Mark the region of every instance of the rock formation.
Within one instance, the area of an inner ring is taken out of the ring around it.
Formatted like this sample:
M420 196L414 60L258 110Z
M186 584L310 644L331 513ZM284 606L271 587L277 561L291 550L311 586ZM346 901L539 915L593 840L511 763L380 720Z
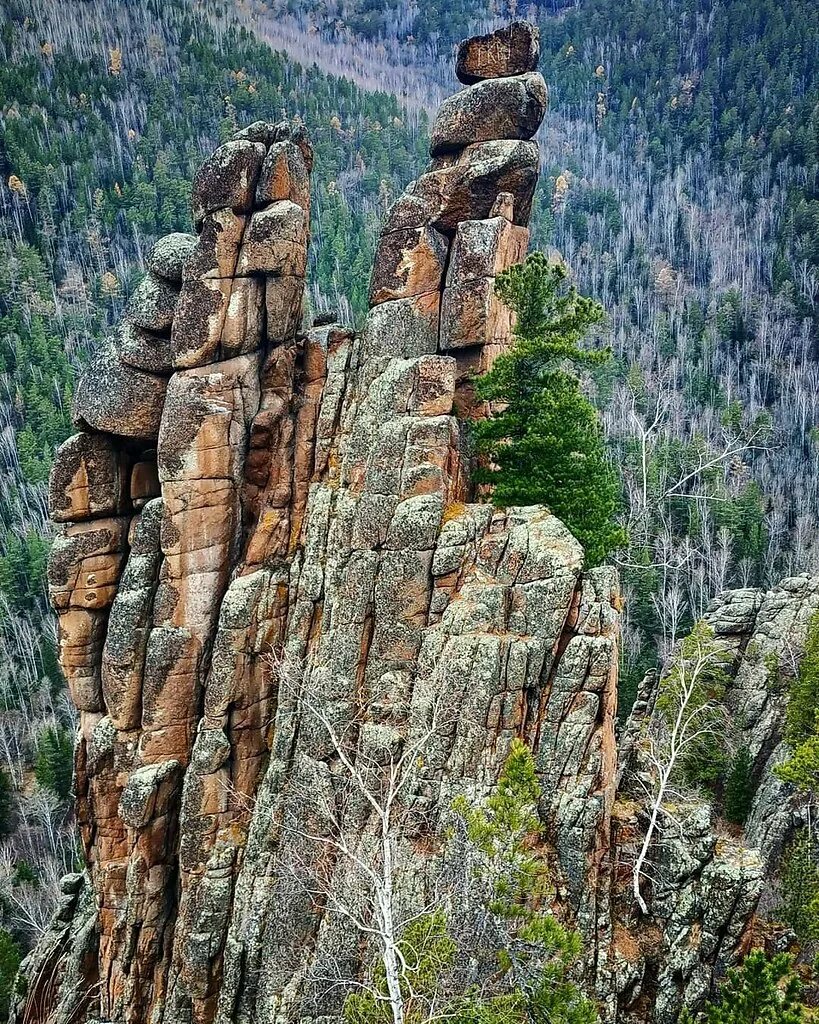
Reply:
M620 853L641 826L616 807L615 721L620 601L613 569L584 570L580 545L546 508L496 510L474 500L467 441L469 418L483 415L470 383L510 342L511 318L492 290L496 274L524 257L538 165L535 133L545 113L547 87L537 72L537 32L521 23L462 45L456 68L466 87L443 105L432 129L431 164L388 212L373 266L369 313L360 335L335 324L303 329L303 299L308 247L310 144L301 127L255 122L216 150L195 176L192 199L196 235L173 234L157 242L120 326L83 374L75 391L76 434L58 450L49 491L53 521L60 525L49 568L50 593L58 616L60 660L81 721L76 751L77 816L88 870L65 880L63 902L50 931L26 961L16 1014L25 1021L192 1024L335 1018L345 997L332 972L360 978L372 960L357 931L293 885L284 865L317 856L287 823L315 821L322 799L338 783L337 761L300 697L309 691L339 729L354 725L359 745L399 749L427 729L433 705L454 712L429 749L428 782L411 800L423 806L430 833L400 838L400 899L417 907L449 869L443 831L455 795L485 796L496 780L513 737L523 737L535 751L544 791L542 816L553 853L559 911L578 925L586 942L588 978L608 1019L632 1010L666 970L672 991L708 987L715 964L731 961L757 899L753 883L725 911L701 905L708 870L717 889L729 871L704 821L701 862L679 866L684 903L655 894L653 913L675 924L661 956L632 955L618 939L633 923L618 905ZM359 806L346 810L365 844L374 824ZM338 861L332 883L344 892L345 865Z

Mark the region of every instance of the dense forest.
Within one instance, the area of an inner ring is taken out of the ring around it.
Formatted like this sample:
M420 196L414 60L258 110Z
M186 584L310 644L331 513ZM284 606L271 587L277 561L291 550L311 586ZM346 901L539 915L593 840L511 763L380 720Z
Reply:
M598 339L615 357L588 373L587 389L601 411L615 460L623 467L623 524L631 540L616 556L629 596L620 706L628 710L639 681L723 587L760 585L819 567L819 397L816 363L819 289L819 18L809 2L583 0L574 6L555 0L515 12L537 17L552 109L540 137L544 169L534 216L534 245L559 250L583 291L601 303L608 314ZM143 5L10 0L0 25L0 345L2 445L0 472L0 733L6 767L0 781L0 882L6 924L23 945L43 929L53 902L49 885L75 858L69 818L71 712L56 670L53 627L44 601L45 487L53 449L70 431L70 399L75 371L104 335L140 278L143 254L158 235L190 227L189 182L201 157L238 127L258 118L304 120L314 143L311 305L354 324L363 314L376 230L390 201L426 161L429 89L452 86L448 57L455 39L510 13L480 0L402 5L369 2L223 5L153 0ZM385 73L377 90L335 74L363 46ZM313 36L325 55L321 68L298 62ZM395 71L415 94L405 107L392 95ZM290 18L287 52L276 50L276 18Z

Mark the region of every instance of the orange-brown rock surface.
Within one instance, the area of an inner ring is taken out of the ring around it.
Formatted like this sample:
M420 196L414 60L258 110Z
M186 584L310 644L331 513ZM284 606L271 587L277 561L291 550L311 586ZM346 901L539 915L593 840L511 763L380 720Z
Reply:
M554 854L562 911L577 922L588 944L589 977L612 990L609 957L610 818L615 786L614 730L619 627L617 579L608 567L584 572L581 546L546 508L496 510L474 502L465 421L478 414L469 384L510 342L511 318L492 290L497 273L524 257L539 160L533 135L546 102L534 69L537 37L517 27L505 52L468 43L462 62L473 78L512 74L497 94L512 99L502 138L439 137L441 156L397 201L387 216L373 267L370 312L360 334L339 326L305 329L301 320L308 245L310 145L300 127L255 123L219 148L195 176L192 205L198 236L174 234L159 242L116 335L84 373L75 397L78 433L58 451L49 498L59 530L49 572L63 668L81 719L76 756L77 813L88 873L66 880L61 914L25 966L29 986L16 1011L27 1023L192 1024L333 1019L344 1001L329 964L361 977L370 959L357 930L293 885L283 868L305 843L281 823L307 820L333 783L334 763L281 666L290 666L340 729L355 723L362 744L375 734L399 748L424 731L432 703L448 709L448 725L428 751L428 786L414 795L430 824L423 842L410 831L400 839L401 899L418 908L447 871L443 830L455 795L489 793L515 736L532 745L542 774L544 823ZM355 825L365 837L372 826L359 807ZM332 877L341 892L346 883L341 861Z

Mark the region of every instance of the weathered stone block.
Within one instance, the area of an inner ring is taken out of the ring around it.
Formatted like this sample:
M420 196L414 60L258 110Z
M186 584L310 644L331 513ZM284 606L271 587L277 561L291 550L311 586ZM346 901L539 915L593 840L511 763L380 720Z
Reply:
M101 664L102 693L110 719L118 730L136 729L139 725L142 699L142 681L148 637L151 625L154 599L162 555L160 544L160 528L162 516L162 500L153 500L147 504L135 523L132 533L131 550L111 609Z
M80 712L96 713L104 710L100 677L100 660L106 633L107 612L98 610L72 607L59 613L57 638L60 665L67 682L72 701Z
M413 390L408 403L408 411L427 416L447 415L451 413L455 390L456 364L454 359L436 356L423 356L416 361Z
M448 241L443 235L429 227L400 229L381 235L373 264L370 288L370 303L374 305L385 301L418 295L440 289L448 252Z
M498 192L510 192L516 196L514 213L515 223L524 225L528 222L539 166L539 153L536 143L529 141L500 140L473 144L466 147L457 158L437 169L422 175L410 189L428 208L432 225L447 234L454 233L459 223L466 220L481 220L490 217Z
M201 165L194 178L192 189L192 209L194 222L199 225L207 212L229 207L237 212L251 211L259 174L267 151L262 143L243 140L235 140L223 144Z
M138 327L155 332L170 331L178 296L178 289L166 280L149 272L143 279L132 294L126 307L125 318Z
M162 375L169 374L173 371L170 334L159 335L124 320L115 330L114 341L117 353L122 363L135 368Z
M54 607L61 610L71 607L100 610L109 607L113 601L127 550L128 518L112 518L66 524L55 539L49 556L48 569L49 596Z
M309 173L302 152L294 142L287 140L272 143L263 164L256 191L255 201L256 205L262 207L281 200L289 200L305 210L310 210L310 182Z
M266 317L266 335L269 343L276 345L294 337L298 331L301 324L303 310L304 280L301 276L268 277L265 287Z
M146 265L148 270L161 277L176 283L181 283L185 265L197 243L197 236L187 233L175 232L164 236L155 243L146 258Z
M447 286L462 284L479 278L494 277L509 267L524 260L529 241L529 232L527 228L514 225L506 218L497 216L485 220L465 221L459 224L453 244L446 282Z
M536 26L524 21L518 21L486 35L467 39L459 45L456 60L456 75L460 81L469 84L482 80L522 74L534 70L537 66L540 52L539 31Z
M237 275L264 273L280 276L305 276L307 261L308 220L305 209L288 200L279 200L266 209L252 214L243 240L236 269Z
M425 294L381 303L370 309L362 334L362 346L368 355L387 355L404 358L433 354L437 351L440 292L434 291Z
M213 362L218 356L218 349L230 300L232 282L230 278L187 281L183 284L172 329L171 344L175 368L190 368Z
M548 95L545 82L539 73L534 72L519 77L497 79L478 83L450 97L441 105L431 131L430 154L436 156L455 151L473 143L502 139L531 139L541 125L547 106Z
M125 786L120 800L118 812L121 819L130 827L139 829L149 824L153 818L167 814L170 809L170 803L178 794L180 787L180 772L181 766L177 760L169 760L139 768L132 773Z
M235 272L241 244L248 219L246 215L238 214L227 207L208 213L204 218L198 240L185 265L183 280L189 282L202 278L231 278Z
M101 345L93 359L80 376L75 392L73 403L74 422L80 427L87 426L94 430L129 437L144 439L156 439L167 387L167 379L127 365L118 358L113 342L109 340Z
M442 300L441 315L440 351L449 351L479 345L506 345L511 337L512 315L510 309L495 295L493 278L480 278L445 289Z
M265 309L265 282L262 278L235 278L232 283L230 297L221 334L221 353L224 358L228 358L257 350L261 345L264 339Z
M128 503L127 460L111 437L98 434L79 433L69 438L57 449L49 480L49 515L54 522L77 521L115 515L124 511Z

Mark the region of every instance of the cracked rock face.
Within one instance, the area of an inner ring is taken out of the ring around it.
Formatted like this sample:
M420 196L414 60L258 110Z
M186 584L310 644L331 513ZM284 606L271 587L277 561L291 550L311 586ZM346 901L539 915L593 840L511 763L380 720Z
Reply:
M446 840L451 802L461 793L478 800L492 791L513 739L522 737L535 752L543 789L541 812L556 882L556 909L580 928L586 947L586 978L611 1020L646 988L646 959L624 959L616 936L626 927L617 905L618 844L628 847L617 817L615 729L620 597L613 569L583 570L583 551L562 523L543 507L496 510L473 499L467 420L485 413L474 401L472 381L511 343L511 318L494 295L494 278L525 255L539 153L532 137L546 108L534 28L518 23L505 33L466 42L458 56L461 80L494 82L458 93L436 123L437 157L391 208L376 251L367 319L359 335L338 325L302 329L312 151L300 126L256 122L217 149L196 175L192 198L198 236L174 234L159 241L117 333L82 375L74 401L78 432L56 454L49 503L59 530L48 572L63 669L80 714L75 784L87 873L68 882L57 921L26 962L14 1019L55 1024L232 1024L338 1018L345 994L334 977L363 978L373 954L353 928L294 885L287 865L317 857L291 827L315 822L338 785L338 763L300 694L310 692L339 729L355 723L359 749L401 749L426 731L432 708L443 707L448 725L430 739L424 783L406 798L425 823L423 835L410 823L398 839L399 898L406 909L420 908L457 870ZM704 885L728 893L732 857L716 856L706 820L698 843L711 873L694 871L687 853L674 868L686 895L682 903L657 895L652 914L676 921L666 960L651 970L688 971L690 991L708 987L723 948L734 949L756 898L750 881L745 902L720 911ZM723 610L726 632L746 633L766 604L754 594ZM471 136L475 95L515 101ZM368 847L375 825L360 806L349 807L344 822ZM755 717L759 756L769 756L771 712L761 697ZM329 866L336 891L348 892L353 882L342 862ZM468 892L447 907L455 921L468 912ZM694 926L720 940L691 945Z
M755 915L776 917L775 890L785 846L805 822L807 798L775 778L772 768L787 757L788 747L783 741L788 681L798 671L810 619L819 607L819 579L803 576L786 579L770 591L743 589L726 592L713 602L704 616L728 657L725 701L736 747L747 746L753 760L754 800L743 831L721 822L704 792L677 801L672 811L680 825L667 828L652 857L651 877L644 886L654 935L646 942L624 893L632 881L627 868L612 886L614 931L610 962L618 966L613 988L620 1020L644 1020L649 1005L653 1019L664 1024L676 1021L683 1005L696 1010L713 991L714 979L736 964L754 939ZM613 842L623 868L633 862L648 820L641 780L647 777L641 750L647 730L651 728L659 682L654 673L645 680L620 744L621 780L613 816Z

